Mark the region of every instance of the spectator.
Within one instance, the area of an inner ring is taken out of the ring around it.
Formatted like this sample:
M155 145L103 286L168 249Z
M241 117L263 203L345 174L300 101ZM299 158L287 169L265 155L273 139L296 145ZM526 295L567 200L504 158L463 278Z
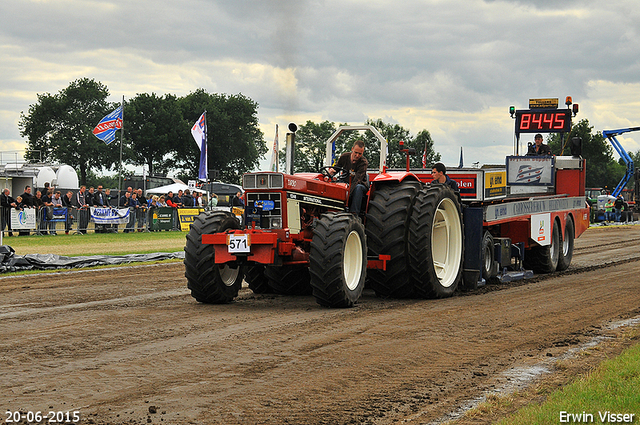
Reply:
M94 187L90 187L86 193L85 194L85 200L86 204L88 207L95 206L95 191Z
M62 205L67 209L66 211L65 234L69 235L68 234L72 227L73 221L73 191L68 191L62 200Z
M180 189L175 197L174 195L174 204L175 202L178 206L178 208L182 208L184 205L183 196L184 198L184 192L181 190Z
M166 202L167 206L174 208L176 208L178 207L177 203L174 202L174 195L172 191L169 191L166 198Z
M104 195L105 197L105 207L110 208L117 208L119 201L118 196L111 194L111 189L107 188ZM105 227L105 231L109 232L118 233L118 224L106 224Z
M199 208L201 208L204 206L203 203L203 199L202 195L198 192L195 192L194 190L194 205Z
M104 202L105 207L108 207L117 206L117 202L115 203L116 205L114 205L113 201L118 197L116 196L112 196L111 193L111 189L109 188L108 187L105 191L105 204Z
M8 236L13 236L11 224L11 208L15 208L17 204L15 199L10 196L10 190L7 188L5 188L0 196L0 205L2 208L1 217L2 223L1 221L2 228L1 230L3 233L6 225L8 232Z
M212 192L210 195L210 199L211 198L208 202L208 206L211 207L216 207L218 203L218 195Z
M244 201L242 198L242 192L240 191L239 190L233 198L231 203L232 207L237 207L244 208Z
M103 186L99 185L96 191L93 196L93 205L97 207L105 207L109 206L108 200L105 193L103 193Z
M24 210L26 208L34 208L34 197L32 194L32 188L28 184L25 188L24 193L17 198L16 199L20 198L20 202L17 203L20 205L20 210ZM19 236L25 236L30 234L30 230L19 230ZM37 209L36 211L36 218L37 216Z
M34 205L37 209L37 221L39 222L37 232L40 234L47 235L47 225L46 221L47 217L47 210L46 206L50 205L50 201L46 193L43 197L42 191L36 190L36 195L34 199Z
M56 191L51 199L52 209L52 219L53 217L53 210L57 208L63 208L61 192L60 191ZM57 222L53 221L49 221L49 233L53 235L57 235L56 226Z
M614 202L615 216L615 221L617 222L621 222L621 219L622 211L624 207L624 200L621 195L618 195L618 196Z
M19 195L16 199L16 204L15 209L19 211L23 211L26 206L25 205L23 201L23 197Z
M125 208L129 210L129 215L127 223L123 232L126 233L130 233L131 229L131 225L135 219L134 213L135 215L135 210L132 206L132 201L131 203L132 196L132 192L127 191L120 199L119 205L121 208Z
M142 232L145 228L146 223L146 219L147 199L144 197L142 188L137 188L137 200L139 204L139 207L136 214L137 220L137 227L139 232Z
M166 207L168 206L165 200L165 196L163 195L161 195L158 200L158 204L157 202L158 207Z
M31 186L27 185L24 192L21 196L22 200L22 203L27 207L32 208L34 207L34 203L33 196L31 192Z
M86 186L82 185L74 198L74 205L78 210L78 231L82 234L86 234L88 226L90 213L88 209L88 205L86 201L87 198L86 193Z
M195 206L193 197L192 197L189 189L186 189L182 197L182 203L184 207L191 207Z

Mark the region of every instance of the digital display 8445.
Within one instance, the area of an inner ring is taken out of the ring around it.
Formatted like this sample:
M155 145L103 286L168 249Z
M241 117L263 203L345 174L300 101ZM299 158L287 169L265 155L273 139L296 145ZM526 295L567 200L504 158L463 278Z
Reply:
M515 112L516 116L516 133L556 133L569 132L571 128L571 111L568 109L557 109L553 110L520 110Z

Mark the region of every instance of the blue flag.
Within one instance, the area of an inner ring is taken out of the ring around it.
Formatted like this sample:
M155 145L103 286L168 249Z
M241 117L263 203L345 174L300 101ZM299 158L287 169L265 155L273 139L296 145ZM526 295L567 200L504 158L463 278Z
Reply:
M115 131L122 128L123 114L122 105L115 110L109 114L104 117L93 130L93 134L99 139L103 141L108 145L115 140Z

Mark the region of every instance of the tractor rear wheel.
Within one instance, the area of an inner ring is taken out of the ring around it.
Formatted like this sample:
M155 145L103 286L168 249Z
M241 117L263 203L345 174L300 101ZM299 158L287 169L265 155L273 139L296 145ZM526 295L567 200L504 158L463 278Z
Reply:
M269 285L269 280L265 274L265 266L261 264L254 264L248 267L245 275L245 279L247 282L250 289L256 294L267 294L275 292L273 288Z
M265 269L265 275L268 279L269 285L276 293L286 295L310 295L312 292L310 284L309 268L305 266L267 266Z
M456 195L449 187L442 185L433 185L424 188L417 195L409 226L410 266L411 281L415 296L423 298L440 298L452 296L462 279L464 244L463 224L461 218L461 208Z
M367 264L367 248L364 227L357 217L348 213L330 213L321 216L316 222L311 244L309 269L314 298L321 306L343 308L352 307L361 296L364 286Z
M567 216L565 227L564 236L562 240L562 248L560 251L560 255L558 260L558 264L556 268L557 271L562 271L568 269L571 263L574 247L575 231L575 227L571 216Z
M185 266L185 276L192 296L198 301L204 303L214 303L218 304L231 302L237 295L242 283L244 275L244 267L236 264L215 264L215 251L212 244L202 244L202 235L224 232L229 229L240 229L240 223L234 215L224 212L205 212L195 218L186 237L185 256L184 262Z
M557 268L561 250L562 248L562 244L559 225L556 219L553 222L551 244L546 246L535 245L525 253L524 264L525 268L531 269L536 273L553 273Z
M370 256L377 258L379 254L390 255L391 259L386 262L386 271L371 269L368 274L370 287L381 297L393 297L398 298L409 297L413 296L413 289L409 277L409 254L408 233L409 221L416 196L422 185L419 181L406 181L376 186L369 203L366 225L367 242Z

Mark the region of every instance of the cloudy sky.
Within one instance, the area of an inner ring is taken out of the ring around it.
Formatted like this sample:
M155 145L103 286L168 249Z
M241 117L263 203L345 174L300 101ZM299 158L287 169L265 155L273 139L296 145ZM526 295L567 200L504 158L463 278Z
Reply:
M529 98L571 97L581 106L577 119L587 118L596 131L640 125L640 10L637 0L585 1L522 0L518 1L466 0L180 0L3 0L0 6L0 149L8 156L26 147L17 127L21 111L26 113L40 93L56 93L78 78L89 77L107 85L113 102L142 93L185 95L201 87L212 93L243 94L259 103L258 118L269 147L274 139L275 123L284 129L289 122L328 121L361 124L368 118L399 124L415 133L428 129L446 165L458 165L460 147L464 148L465 166L475 162L499 164L513 151L514 123L507 112L510 104L525 110ZM629 133L619 139L628 151L640 151L640 133Z

